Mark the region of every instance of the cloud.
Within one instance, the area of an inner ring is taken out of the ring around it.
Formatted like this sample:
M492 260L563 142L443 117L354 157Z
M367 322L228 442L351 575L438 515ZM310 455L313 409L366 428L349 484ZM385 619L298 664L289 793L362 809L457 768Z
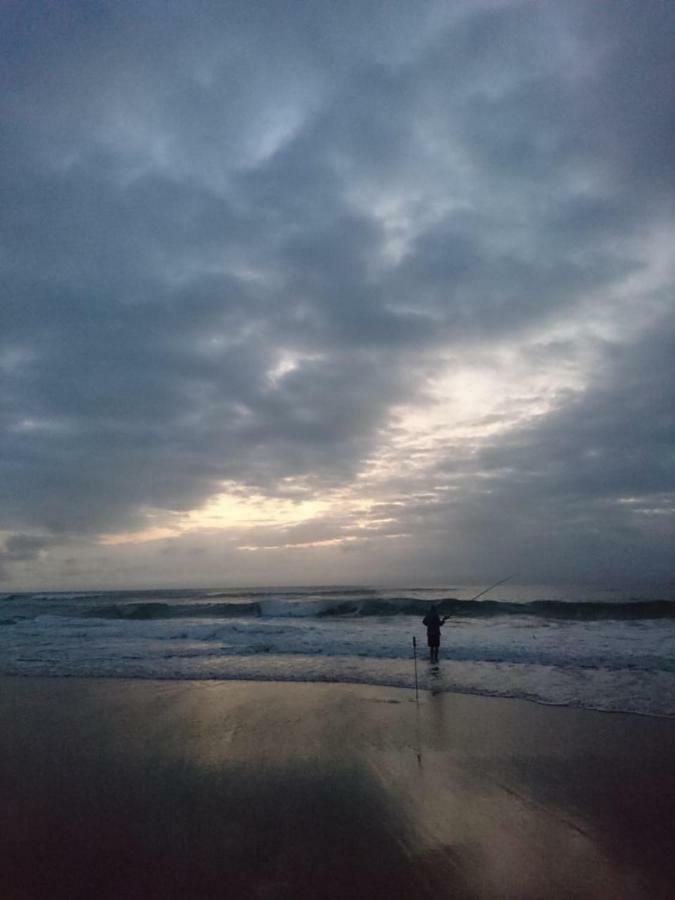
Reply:
M430 470L399 485L402 502L383 504L370 511L377 516L394 516L395 530L416 536L409 556L425 559L430 571L442 577L459 572L518 570L520 579L535 580L555 577L603 579L668 578L671 570L672 540L675 533L675 458L671 452L675 435L675 399L670 371L675 330L670 319L624 343L604 343L601 364L583 390L561 398L546 414L527 417L520 425L469 444L452 447L437 455Z
M5 538L4 546L0 548L0 580L8 577L10 564L21 563L38 559L46 548L53 542L49 537L42 537L25 534L13 534Z
M479 499L486 477L508 516L565 501L598 526L636 521L615 503L626 493L666 494L671 490L668 452L654 425L636 431L628 424L667 387L640 374L661 345L660 330L643 339L641 317L669 321L667 293L673 274L663 262L673 221L672 106L675 66L668 42L675 20L668 4L527 3L395 4L290 5L283 13L259 5L198 3L190 17L148 1L129 6L10 5L2 55L3 117L0 338L1 527L8 532L89 539L146 527L148 513L179 516L200 507L229 483L270 496L357 492L372 461L389 453L400 471L386 485L367 482L375 500L386 504L408 477L391 441L400 408L428 409L430 387L441 371L467 372L468 360L516 348L502 378L514 383L521 347L559 347L559 370L576 365L580 382L533 421L513 399L511 413L489 412L511 430L476 450L457 436L453 451L462 463L460 510L477 535L489 533L494 514L482 513ZM438 504L417 506L413 493L402 516L411 565L426 566L429 527L446 522ZM433 492L439 478L455 488L457 468L441 463L424 469L413 491ZM616 358L595 352L596 372L576 361L605 338L626 349ZM354 523L339 514L324 530L347 533ZM541 366L532 357L520 374L535 377ZM559 568L582 550L560 551Z

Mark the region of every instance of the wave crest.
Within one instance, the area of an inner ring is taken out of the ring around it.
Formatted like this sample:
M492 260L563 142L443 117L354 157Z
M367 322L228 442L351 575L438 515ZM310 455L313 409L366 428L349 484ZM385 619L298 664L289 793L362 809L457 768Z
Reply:
M424 616L430 607L427 600L402 596L386 599L368 597L334 602L325 598L297 601L278 598L261 601L205 603L138 602L95 606L83 613L86 617L109 619L141 620L185 618L243 618L330 617L351 616L355 617ZM675 619L675 601L664 600L632 601L619 603L540 600L523 603L494 600L461 600L454 598L445 598L434 604L441 615L451 618L492 618L500 616L533 616L538 618L588 621L623 620Z

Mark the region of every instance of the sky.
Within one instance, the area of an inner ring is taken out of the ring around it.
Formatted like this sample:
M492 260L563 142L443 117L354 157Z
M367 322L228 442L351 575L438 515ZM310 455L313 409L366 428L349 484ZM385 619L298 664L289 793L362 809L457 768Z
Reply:
M269 0L258 2L146 0L3 0L0 39L0 589L297 584L436 584L514 576L521 582L671 580L675 527L675 253L675 4L664 0L413 0Z

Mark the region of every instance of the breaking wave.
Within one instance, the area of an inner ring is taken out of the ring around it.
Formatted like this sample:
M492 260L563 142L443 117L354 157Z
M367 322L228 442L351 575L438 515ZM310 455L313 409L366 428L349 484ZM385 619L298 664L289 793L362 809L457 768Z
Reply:
M274 618L297 617L332 617L423 616L429 608L429 601L420 598L400 597L381 599L370 597L344 600L337 602L326 598L295 600L282 597L241 602L194 602L181 604L161 602L122 603L95 606L81 612L85 617L106 619L147 620L185 618L230 618L265 617ZM622 620L675 619L675 601L659 600L616 602L596 602L537 600L523 603L493 600L462 600L447 598L436 602L436 607L441 615L451 618L490 618L502 616L528 616L551 619L594 621Z

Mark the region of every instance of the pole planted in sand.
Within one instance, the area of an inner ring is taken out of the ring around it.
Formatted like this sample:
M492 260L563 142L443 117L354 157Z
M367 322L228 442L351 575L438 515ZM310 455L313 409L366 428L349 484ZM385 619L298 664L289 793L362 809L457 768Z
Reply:
M416 702L419 707L418 685L417 666L416 641L416 637L414 635L412 639L413 644L414 666L415 680Z

